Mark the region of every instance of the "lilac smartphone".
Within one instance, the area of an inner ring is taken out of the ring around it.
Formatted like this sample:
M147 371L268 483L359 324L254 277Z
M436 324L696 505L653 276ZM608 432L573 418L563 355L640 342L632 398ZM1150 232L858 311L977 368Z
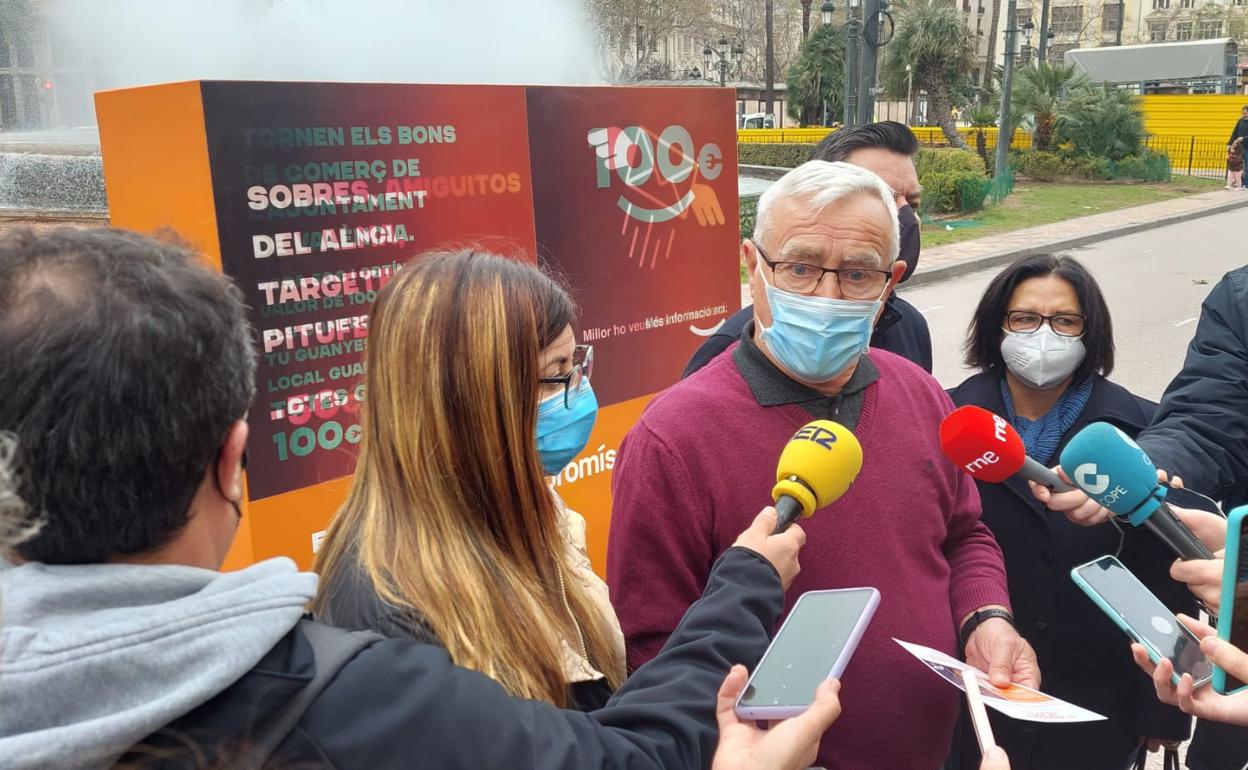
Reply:
M789 718L805 711L813 702L817 687L824 679L840 677L880 602L880 594L876 588L860 588L810 591L801 595L750 678L749 683L736 703L736 713L741 719L768 720Z

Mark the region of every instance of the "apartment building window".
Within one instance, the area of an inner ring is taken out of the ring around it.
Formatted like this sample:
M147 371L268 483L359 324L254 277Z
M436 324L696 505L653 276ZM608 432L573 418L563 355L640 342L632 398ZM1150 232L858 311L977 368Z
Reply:
M1180 8L1191 9L1195 7L1195 0L1180 0Z
M1016 16L1017 26L1021 27L1026 24L1032 21L1032 8L1027 7L1025 8L1020 8L1016 9Z
M1064 61L1065 54L1069 51L1074 49L1078 46L1075 44L1056 44L1049 47L1048 57L1051 62L1060 63Z
M1149 36L1150 42L1163 42L1166 40L1167 26L1165 21L1159 22L1150 22L1148 26L1149 30Z
M1200 39L1212 39L1222 37L1222 24L1221 20L1215 20L1213 21L1201 21L1199 27Z
M1180 22L1176 24L1176 30L1175 39L1179 41L1185 41L1193 39L1193 22Z
M1152 0L1152 6L1153 10L1164 10L1170 8L1170 0Z
M1239 7L1243 6L1248 5L1248 0L1233 0L1233 5Z
M1083 6L1060 6L1052 8L1051 29L1056 34L1076 34L1081 30Z
M1103 4L1102 13L1102 32L1117 32L1121 27L1121 13L1122 7L1116 2L1112 2Z

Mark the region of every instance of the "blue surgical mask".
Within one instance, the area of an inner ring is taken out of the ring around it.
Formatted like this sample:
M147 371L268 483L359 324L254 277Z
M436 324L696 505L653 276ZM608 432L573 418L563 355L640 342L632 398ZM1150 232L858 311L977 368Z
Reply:
M826 382L847 369L868 349L875 319L882 305L882 300L842 300L796 294L771 286L762 270L760 259L759 274L763 281L773 323L768 327L759 326L759 337L782 365L802 380L812 383Z
M587 444L598 413L598 403L588 379L583 379L578 389L570 395L566 406L564 394L561 392L539 402L536 431L537 448L545 474L553 476L557 474L581 452Z

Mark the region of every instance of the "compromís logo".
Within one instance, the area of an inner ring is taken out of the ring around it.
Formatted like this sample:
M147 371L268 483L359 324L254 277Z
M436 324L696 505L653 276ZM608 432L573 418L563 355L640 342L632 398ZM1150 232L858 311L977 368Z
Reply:
M700 226L724 225L723 212L714 189L709 184L721 175L724 165L723 151L715 142L709 142L698 146L687 129L679 125L670 125L656 133L642 126L595 128L588 131L587 142L595 152L597 187L602 190L611 187L616 179L625 186L616 203L626 216L644 224L663 223L686 215L692 210Z

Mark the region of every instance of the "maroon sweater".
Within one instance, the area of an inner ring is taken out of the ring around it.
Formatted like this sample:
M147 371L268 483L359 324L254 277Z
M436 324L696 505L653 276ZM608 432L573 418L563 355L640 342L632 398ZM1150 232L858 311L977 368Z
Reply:
M974 610L989 604L1009 605L1002 555L990 531L980 521L980 500L973 481L944 458L938 444L938 424L952 409L951 401L931 376L910 362L875 348L869 354L881 377L867 388L861 418L853 431L863 446L864 464L856 482L840 500L801 522L809 537L801 555L802 570L786 597L786 610L802 591L874 585L881 593L881 604L842 680L843 714L824 738L817 763L833 770L921 770L938 768L946 757L959 704L959 692L891 641L893 637L926 645L957 656L955 623ZM813 418L798 405L760 406L729 352L655 398L622 443L614 471L613 504L607 570L612 599L626 635L630 668L655 656L688 607L699 597L716 556L730 546L769 500L778 456L795 430Z

